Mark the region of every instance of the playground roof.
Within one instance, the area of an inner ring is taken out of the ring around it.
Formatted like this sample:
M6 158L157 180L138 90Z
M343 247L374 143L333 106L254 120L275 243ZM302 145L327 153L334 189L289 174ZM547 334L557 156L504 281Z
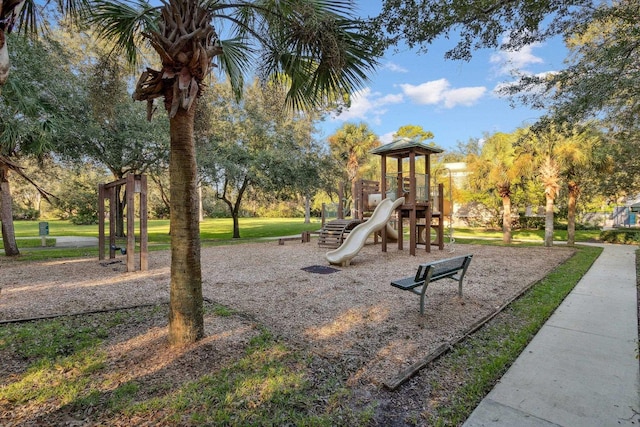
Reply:
M437 146L431 145L419 140L406 138L397 138L389 143L385 144L370 151L371 154L383 155L400 158L408 157L412 151L417 154L426 155L441 153L444 151Z

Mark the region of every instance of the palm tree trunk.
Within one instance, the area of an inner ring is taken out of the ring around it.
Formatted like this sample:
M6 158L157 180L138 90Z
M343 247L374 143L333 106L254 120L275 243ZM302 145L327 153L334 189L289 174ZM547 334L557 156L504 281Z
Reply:
M511 201L509 196L502 196L503 208L503 242L507 244L511 243L512 234L511 213Z
M170 152L170 173L171 185L170 189L171 268L170 306L169 321L169 340L172 345L181 345L194 342L204 336L203 307L199 228L199 214L195 147L193 135L195 104L189 110L179 109L170 122L171 147Z
M358 217L358 210L357 212L358 204L357 185L356 179L355 176L351 179L351 195L352 199L351 216L352 219L357 219Z
M16 256L20 254L16 241L13 221L12 200L8 178L9 174L9 169L7 165L0 163L0 220L2 224L2 234L5 256Z
M579 193L579 185L575 182L571 181L568 185L568 214L567 237L567 245L575 245L575 224L576 210L577 200Z
M7 81L10 69L10 58L8 48L6 41L6 34L4 30L0 30L0 87L4 85ZM0 18L4 18L4 16L0 16Z
M548 195L546 197L545 220L545 230L544 247L553 247L554 220L554 210L553 212L554 204L554 199Z

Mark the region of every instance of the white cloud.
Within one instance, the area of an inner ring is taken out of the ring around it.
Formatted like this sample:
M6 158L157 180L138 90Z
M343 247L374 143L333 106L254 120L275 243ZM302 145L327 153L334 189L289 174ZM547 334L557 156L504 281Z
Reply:
M342 121L357 120L364 120L371 121L378 124L382 115L387 112L386 106L400 103L404 101L403 94L391 94L383 95L378 92L372 92L370 88L366 88L351 95L351 104L349 108L344 110L340 115L332 117L333 119Z
M522 71L532 64L539 64L544 62L543 59L533 54L534 49L543 47L543 44L537 42L524 46L516 51L511 51L501 50L491 55L490 59L490 63L498 65L498 70L499 74L509 74L514 71ZM509 43L509 37L505 36L502 40L503 45Z
M409 84L404 84L400 85L405 95L406 95L416 103L428 105L441 105L449 109L459 105L470 106L476 103L486 92L486 88L482 86L474 87L468 87L452 89L450 84L447 79L442 79L426 82L416 86Z
M486 91L486 87L468 87L464 88L455 89L444 92L444 106L447 108L452 108L458 105L471 106L476 103L476 101L482 97Z
M398 64L391 62L387 62L384 66L383 68L387 69L393 72L403 73L407 73L409 70L403 67Z
M402 94L389 94L379 98L376 100L376 104L383 105L393 104L397 104L403 102L404 98Z
M396 132L389 132L380 136L379 139L382 145L390 142L393 141L395 133Z

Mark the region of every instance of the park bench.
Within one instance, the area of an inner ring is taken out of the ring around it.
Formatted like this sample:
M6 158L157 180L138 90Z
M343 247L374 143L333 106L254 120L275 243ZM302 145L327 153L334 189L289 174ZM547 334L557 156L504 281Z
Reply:
M424 315L424 301L427 288L430 283L442 279L447 278L458 281L458 294L462 297L462 283L464 276L472 258L472 254L445 259L419 265L417 272L414 276L392 281L391 285L397 288L410 291L420 296L420 314Z

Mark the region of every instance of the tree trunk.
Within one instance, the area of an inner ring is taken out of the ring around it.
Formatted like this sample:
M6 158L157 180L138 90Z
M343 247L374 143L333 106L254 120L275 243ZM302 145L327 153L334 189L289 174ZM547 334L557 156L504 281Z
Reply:
M553 247L554 220L554 214L553 210L554 206L554 199L548 195L546 197L545 220L545 230L544 247Z
M169 318L169 340L172 345L181 345L194 342L204 336L202 281L200 247L196 160L193 132L195 107L195 102L189 110L179 109L170 122L171 147L170 152L170 195L171 263L170 309Z
M17 22L12 22L12 16L19 17L21 10L24 6L25 0L22 0L13 2L5 1L0 4L0 18L3 23L2 28L0 31L0 88L5 85L10 71L10 59L6 40L7 34L16 23Z
M568 214L567 237L567 245L575 245L575 224L576 210L577 200L579 193L579 187L577 183L571 181L568 185Z
M4 247L5 256L16 256L20 254L16 241L13 221L12 200L9 183L9 169L7 165L0 163L0 220L2 224L2 236Z
M234 209L232 216L233 222L233 233L232 238L237 239L241 238L240 234L239 223L239 212Z
M198 202L199 222L203 222L204 220L204 213L203 202L202 197L203 199L202 183L200 180L198 183Z
M10 58L8 48L6 41L6 34L4 30L0 30L0 87L5 85L6 81L7 81L10 69Z
M507 244L511 243L512 234L511 213L511 201L509 196L502 196L503 208L503 242Z
M240 238L239 218L241 203L245 192L249 185L249 178L245 175L243 179L242 185L238 191L238 194L232 210L233 222L233 238Z
M310 221L310 214L311 198L309 194L305 194L304 198L305 200L305 216L304 223L309 225Z
M352 201L351 212L351 217L352 219L356 219L358 218L357 205L358 207L357 199L358 197L356 193L357 193L357 183L355 175L351 180L351 197Z

